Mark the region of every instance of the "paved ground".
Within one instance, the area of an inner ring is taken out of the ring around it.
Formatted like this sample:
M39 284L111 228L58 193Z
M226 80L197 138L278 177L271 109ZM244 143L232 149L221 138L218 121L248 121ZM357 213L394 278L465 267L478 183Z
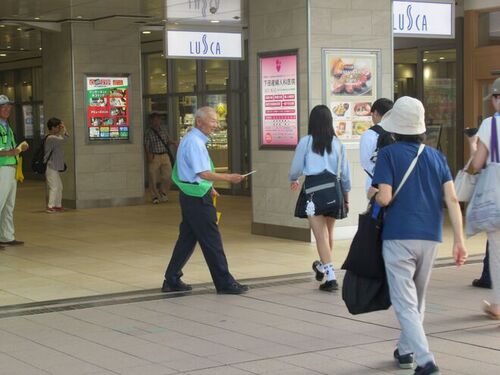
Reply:
M412 374L407 370L398 370L391 358L399 329L392 310L357 316L350 316L341 299L340 292L331 294L319 292L311 274L298 274L284 277L253 280L251 292L243 296L216 296L210 285L200 284L191 295L172 297L153 290L117 295L100 296L49 303L45 302L22 306L0 307L0 374L16 375L23 374L139 374L239 375L260 374L280 375L355 374ZM500 374L500 322L490 320L480 312L481 299L488 298L489 291L472 288L469 283L480 271L480 264L471 264L459 269L442 265L433 271L425 323L431 347L444 374Z

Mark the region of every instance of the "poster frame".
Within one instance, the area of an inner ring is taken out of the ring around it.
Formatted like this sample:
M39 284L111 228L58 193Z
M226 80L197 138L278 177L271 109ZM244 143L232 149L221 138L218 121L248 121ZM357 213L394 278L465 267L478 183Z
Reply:
M258 111L259 150L283 150L287 151L295 149L300 139L300 125L299 125L301 109L300 102L300 79L299 74L300 70L299 55L298 49L288 49L284 50L263 52L257 53L257 69ZM262 92L261 81L262 77L261 66L261 58L278 57L282 56L296 56L296 88L297 96L296 100L297 106L297 117L296 121L297 141L296 145L266 145L263 141L263 113L264 109L262 106Z
M101 145L120 144L132 144L132 128L130 122L132 117L130 112L131 108L130 104L131 100L131 73L105 73L99 72L101 73L84 73L83 75L84 95L83 99L84 103L84 114L85 118L84 122L85 126L85 144L90 145ZM128 125L128 139L91 139L89 134L88 111L89 104L88 103L88 91L87 78L91 77L98 77L105 78L109 77L114 78L127 78L128 82L128 92L127 109L129 122Z
M329 82L326 78L328 59L330 55L336 55L347 58L359 55L359 56L370 55L374 56L376 65L373 71L376 75L376 93L373 101L381 97L382 79L382 53L381 49L363 49L341 48L322 48L321 53L321 69L322 91L322 103L330 108L330 103L328 103L329 94L328 91ZM352 140L340 138L343 143L354 144L359 144L359 139L352 139Z

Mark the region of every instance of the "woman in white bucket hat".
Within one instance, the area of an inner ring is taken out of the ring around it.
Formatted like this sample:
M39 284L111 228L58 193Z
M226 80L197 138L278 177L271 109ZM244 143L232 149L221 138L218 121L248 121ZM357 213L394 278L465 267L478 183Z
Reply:
M463 264L467 256L462 227L462 217L451 174L445 158L439 151L429 146L423 147L425 136L425 112L421 101L411 97L401 97L395 103L393 109L386 113L380 124L385 130L394 134L396 143L380 150L375 168L373 182L376 202L385 208L384 225L382 234L384 259L392 303L401 327L401 332L394 356L401 368L413 368L416 362L415 375L427 375L440 373L429 347L423 327L426 291L438 245L442 240L443 210L442 201L446 202L454 233L453 256L458 267ZM414 159L417 163L393 202L392 200L394 192ZM420 149L421 153L416 157Z

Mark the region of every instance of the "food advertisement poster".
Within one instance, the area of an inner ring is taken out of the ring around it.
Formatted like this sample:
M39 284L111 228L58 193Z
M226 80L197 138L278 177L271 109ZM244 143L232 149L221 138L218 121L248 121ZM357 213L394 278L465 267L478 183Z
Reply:
M324 96L325 103L332 111L335 133L341 140L357 142L363 133L372 125L371 112L371 104L377 99L378 91L378 51L323 50Z
M117 140L129 140L129 118L128 95L128 77L124 76L118 77L86 77L87 122L89 141Z
M260 148L294 148L298 142L298 85L297 52L268 55L259 55L260 108L261 110L260 117Z

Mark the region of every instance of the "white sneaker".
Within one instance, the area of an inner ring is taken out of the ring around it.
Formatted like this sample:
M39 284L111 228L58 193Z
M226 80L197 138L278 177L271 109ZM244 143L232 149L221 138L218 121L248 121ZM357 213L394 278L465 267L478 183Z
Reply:
M160 193L160 201L163 202L167 202L169 200L167 195L163 193Z
M160 200L159 202L159 199L156 197L152 199L152 203L155 204L159 204Z

